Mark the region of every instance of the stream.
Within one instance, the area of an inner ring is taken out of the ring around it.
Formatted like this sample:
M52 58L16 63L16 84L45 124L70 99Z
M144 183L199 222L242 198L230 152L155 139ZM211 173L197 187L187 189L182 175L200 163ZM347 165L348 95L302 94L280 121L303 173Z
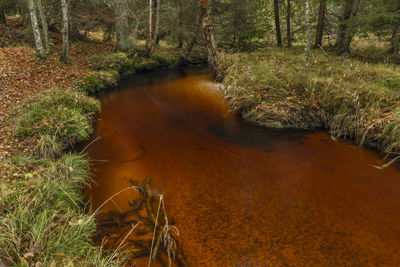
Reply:
M100 95L102 106L88 152L92 165L93 181L86 193L93 210L101 206L102 212L98 216L99 230L95 239L109 248L138 251L144 256L129 261L138 266L147 266L149 252L139 247L151 244L152 232L141 224L132 230L133 226L145 220L145 215L130 213L141 192L126 190L107 201L113 195L135 184L141 184L147 177L151 177L151 191L157 197L163 194L166 214L180 248L190 266L400 266L400 170L397 165L380 170L375 167L383 164L383 155L372 150L362 149L347 141L334 141L325 131L285 131L262 128L251 125L229 110L218 83L213 82L208 69L188 68L183 70L166 70L136 76L123 82L120 88ZM164 260L156 263L161 266L168 263L165 251ZM158 204L156 197L154 205L156 212Z

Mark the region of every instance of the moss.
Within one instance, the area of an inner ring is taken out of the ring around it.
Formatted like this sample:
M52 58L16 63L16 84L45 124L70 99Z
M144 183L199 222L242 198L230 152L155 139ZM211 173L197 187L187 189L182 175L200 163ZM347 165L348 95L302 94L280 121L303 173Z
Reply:
M101 71L82 77L78 82L78 86L80 90L90 95L105 89L115 87L117 86L120 75L117 71Z
M399 78L398 66L379 64L367 64L358 60L330 55L326 55L319 51L313 51L311 60L306 63L302 48L286 49L275 48L259 52L222 55L219 64L220 75L224 78L225 92L229 98L232 108L239 110L246 119L256 124L270 127L299 128L310 129L321 126L327 128L334 137L351 137L358 143L378 144L379 148L388 153L400 153L400 145L397 127L389 126L400 122L400 117L396 110L400 103Z
M99 71L99 70L108 71L113 70L118 72L121 73L126 69L131 69L131 62L127 56L124 53L120 52L115 52L117 53L112 53L104 55L96 55L91 58L90 63L90 67L91 69Z

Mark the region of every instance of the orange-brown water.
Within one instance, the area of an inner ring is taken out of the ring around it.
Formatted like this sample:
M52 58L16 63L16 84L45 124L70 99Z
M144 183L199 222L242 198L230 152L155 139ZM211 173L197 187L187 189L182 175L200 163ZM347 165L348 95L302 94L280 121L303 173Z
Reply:
M88 192L93 208L97 207L112 195L130 185L129 179L142 180L149 175L152 179L151 186L155 193L164 193L167 214L180 231L178 242L191 266L400 266L400 172L397 166L379 170L371 166L381 164L382 155L372 151L358 148L347 142L333 141L325 132L280 132L252 126L229 112L218 87L207 73L200 74L172 71L168 73L157 73L140 76L132 80L122 89L107 93L102 99L102 109L93 139L102 135L101 140L91 145L89 151L90 158L94 160L108 160L107 162L93 161L94 182ZM130 203L136 193L128 190L114 198L103 207L104 212L114 210L120 220L127 220L121 214L130 209ZM111 236L122 235L113 244L114 248L126 235L129 225L122 223L118 226L106 228ZM139 266L148 264L139 260Z

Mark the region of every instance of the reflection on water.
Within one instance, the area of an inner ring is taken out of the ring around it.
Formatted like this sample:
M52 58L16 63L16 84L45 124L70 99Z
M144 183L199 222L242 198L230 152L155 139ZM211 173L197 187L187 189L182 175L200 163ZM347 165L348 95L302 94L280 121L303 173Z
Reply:
M375 265L400 266L400 172L392 166L381 171L371 166L380 164L381 154L357 148L346 142L335 142L324 132L305 132L275 131L252 126L229 112L217 85L211 82L211 76L206 72L186 70L154 73L140 76L126 82L122 89L105 94L102 99L102 108L93 138L103 137L90 147L89 155L93 159L94 183L87 193L95 209L112 195L130 186L132 180L141 181L150 176L153 197L164 193L166 213L180 232L178 242L188 262L195 266L315 266L366 266ZM118 247L131 228L132 223L145 220L129 213L140 194L131 190L121 193L103 207L104 213L99 216L101 237L109 237L109 246ZM150 240L147 230L139 228L133 231L124 244L148 257L149 252L133 240ZM135 260L138 266L146 265L148 261Z

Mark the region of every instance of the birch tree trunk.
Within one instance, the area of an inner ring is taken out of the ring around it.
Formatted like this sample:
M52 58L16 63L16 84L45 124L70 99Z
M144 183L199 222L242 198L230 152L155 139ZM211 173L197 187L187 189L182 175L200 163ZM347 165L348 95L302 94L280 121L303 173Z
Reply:
M37 3L40 17L41 21L42 30L43 30L44 41L46 49L46 52L49 53L50 49L50 44L48 30L48 26L45 13L44 12L44 11L41 0L37 0Z
M67 0L61 0L62 18L63 25L62 30L62 34L63 44L62 48L61 61L66 62L68 61L69 45L69 32L68 11L68 7Z
M39 54L39 55L44 56L44 51L42 41L41 39L39 26L36 14L35 4L34 6L33 0L27 0L27 3L31 20L32 26L35 42L36 49Z
M292 45L291 40L291 0L287 0L287 15L286 19L287 23L287 47L289 47L289 49Z
M211 21L210 12L209 1L207 0L200 0L201 8L201 22L203 34L203 36L208 54L208 62L214 73L215 75L216 73L217 53L213 33L213 29Z
M117 44L117 48L122 51L126 51L132 48L133 47L132 43L130 39L130 34L128 16L128 7L126 1L127 0L115 0L114 3L115 20L116 24Z
M157 0L156 5L156 19L155 23L154 36L151 45L149 56L150 56L153 54L155 47L157 43L159 31L160 18L161 6L161 0Z
M310 19L310 14L309 0L306 0L305 3L305 10L306 28L306 37L307 35L306 47L305 52L306 50L306 59L309 59L310 55L310 50L311 36Z
M277 46L281 47L282 45L281 31L280 26L279 9L279 0L274 0L274 10L275 24L276 32Z
M314 48L319 48L317 47L322 46L322 41L325 21L326 9L326 1L328 0L320 0L319 7L318 23L317 24L315 41L314 46Z
M183 9L182 0L178 0L178 5L179 9L178 14L178 48L183 48Z
M153 24L152 26L153 18L153 0L149 0L149 30L148 37L146 45L147 46L148 54L150 54L151 44L152 46L153 40L152 42L153 34Z

